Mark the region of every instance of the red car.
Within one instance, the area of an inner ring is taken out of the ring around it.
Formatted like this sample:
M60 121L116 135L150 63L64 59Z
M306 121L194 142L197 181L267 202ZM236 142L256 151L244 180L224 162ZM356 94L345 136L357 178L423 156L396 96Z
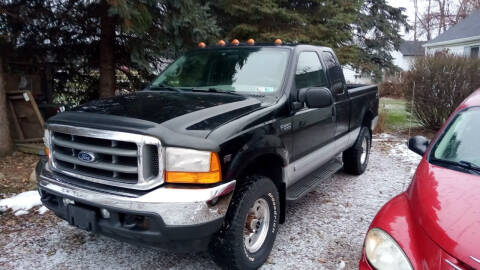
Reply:
M450 117L430 144L425 137L418 136L411 138L408 143L409 148L423 157L408 189L385 204L373 220L367 233L359 266L360 269L403 269L480 269L480 88L464 101Z

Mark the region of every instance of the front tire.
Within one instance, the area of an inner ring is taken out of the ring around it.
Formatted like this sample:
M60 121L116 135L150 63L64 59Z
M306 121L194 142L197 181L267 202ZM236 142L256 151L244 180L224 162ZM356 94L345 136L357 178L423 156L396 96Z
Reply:
M355 175L360 175L365 171L367 167L370 154L371 142L371 134L369 128L365 127L362 127L356 142L352 147L343 152L344 171L350 174Z
M214 260L220 266L225 269L258 269L266 260L271 251L277 233L279 220L280 206L278 191L274 183L266 177L260 176L255 177L250 177L238 186L234 194L222 228L216 237L212 242L211 247Z

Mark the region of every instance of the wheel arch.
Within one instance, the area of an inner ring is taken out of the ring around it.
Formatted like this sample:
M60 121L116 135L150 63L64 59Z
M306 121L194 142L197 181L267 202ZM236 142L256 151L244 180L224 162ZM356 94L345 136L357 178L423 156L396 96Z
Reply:
M362 126L364 126L368 127L371 133L373 132L372 127L372 122L375 117L373 112L371 110L367 110L364 115L362 122Z
M286 185L284 181L283 169L286 161L279 155L275 153L263 153L253 158L246 163L243 168L238 175L238 179L245 179L245 177L253 175L261 175L267 177L273 181L276 186L279 193L280 203L280 223L284 223L285 219L286 205Z

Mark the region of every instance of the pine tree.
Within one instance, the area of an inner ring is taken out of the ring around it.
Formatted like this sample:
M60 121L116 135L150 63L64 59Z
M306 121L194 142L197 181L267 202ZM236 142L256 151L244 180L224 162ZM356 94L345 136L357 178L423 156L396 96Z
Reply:
M352 1L348 0L302 0L298 1L276 0L255 0L251 1L225 0L218 0L214 6L219 22L223 29L223 35L228 39L237 38L241 39L254 38L259 41L271 42L278 37L286 42L313 44L332 47L336 52L342 64L350 64L364 72L375 73L378 77L383 69L394 69L389 51L398 48L401 39L400 34L400 27L407 27L406 16L402 14L402 9L391 7L383 0Z
M14 50L11 57L19 56L31 59L33 64L40 67L48 63L54 63L55 91L57 96L63 96L73 103L95 98L113 95L116 88L118 74L122 72L127 77L130 84L128 88L138 89L143 81L150 81L164 63L177 56L183 51L190 49L200 40L207 40L217 35L219 29L209 11L209 6L194 0L109 0L87 1L68 0L64 1L45 0L13 0L6 2L0 2L0 33L7 33L13 36Z
M100 97L112 96L115 90L115 56L116 36L117 28L123 33L123 37L130 37L137 40L144 39L138 43L126 42L132 45L132 60L144 67L148 67L150 63L143 61L150 57L141 54L142 50L155 48L145 42L145 39L154 43L159 42L158 38L171 41L163 44L167 47L159 50L164 54L166 50L175 55L180 51L193 46L198 40L207 38L211 33L215 34L218 30L213 19L209 17L208 6L199 4L198 1L190 0L177 1L173 0L159 1L147 0L143 1L127 0L101 0L100 5L100 28L101 32L100 39L99 91ZM159 51L146 50L157 55ZM153 36L156 40L148 39L148 36Z
M365 72L373 72L374 76L377 80L381 80L382 76L382 72L392 72L397 70L397 67L392 63L393 59L390 53L394 50L398 50L402 40L400 34L402 26L408 31L410 27L407 22L407 16L403 13L405 8L395 8L391 6L384 0L365 0L356 20L355 35L356 43L360 49L360 53L356 59L353 59L353 64L361 70Z

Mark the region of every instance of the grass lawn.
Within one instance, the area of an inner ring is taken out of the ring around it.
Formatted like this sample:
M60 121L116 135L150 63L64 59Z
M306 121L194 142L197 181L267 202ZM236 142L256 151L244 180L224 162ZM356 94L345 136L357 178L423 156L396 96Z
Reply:
M403 99L387 98L381 98L380 100L379 113L384 115L384 123L383 129L386 131L400 131L408 129L411 125L412 128L418 128L419 126L414 117L411 120L411 115L406 109L407 101Z

